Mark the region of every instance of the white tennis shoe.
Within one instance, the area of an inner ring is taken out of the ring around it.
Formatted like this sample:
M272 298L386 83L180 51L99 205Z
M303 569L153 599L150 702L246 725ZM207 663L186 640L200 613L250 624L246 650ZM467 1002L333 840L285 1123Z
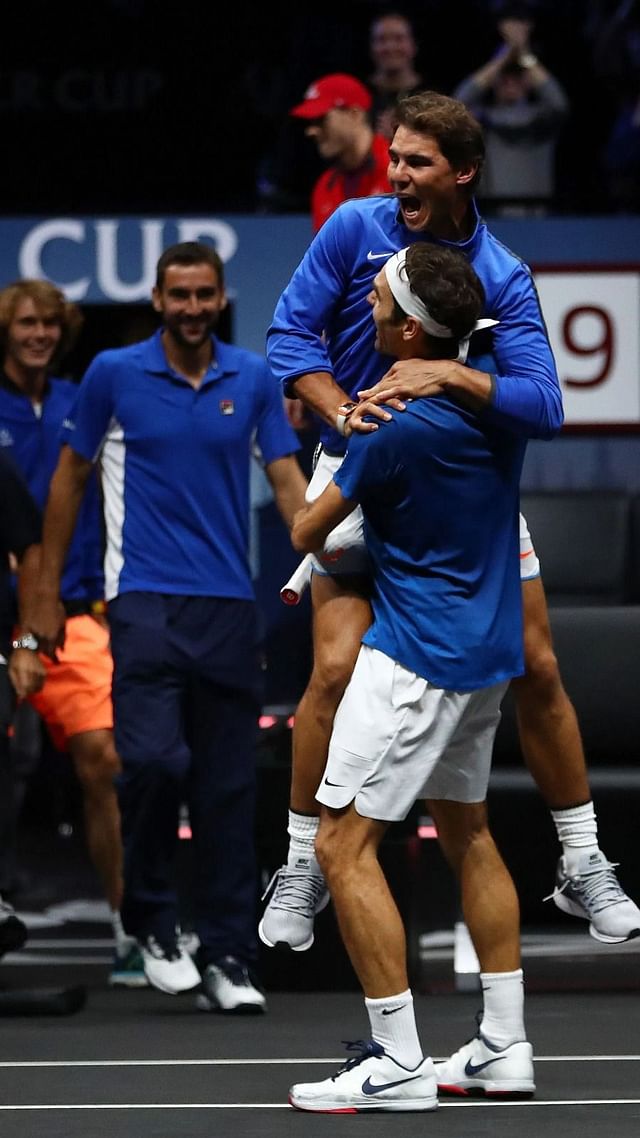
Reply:
M430 1058L423 1059L415 1069L408 1069L397 1062L375 1041L358 1041L347 1045L347 1050L358 1050L359 1054L350 1059L331 1077L320 1082L296 1084L290 1088L289 1103L298 1110L327 1113L354 1113L368 1111L431 1111L437 1108L437 1089L434 1065Z
M532 1048L527 1041L516 1042L505 1048L497 1047L484 1038L480 1032L477 1036L465 1044L447 1060L435 1064L438 1089L440 1093L465 1096L476 1094L482 1095L520 1098L533 1096L535 1090Z

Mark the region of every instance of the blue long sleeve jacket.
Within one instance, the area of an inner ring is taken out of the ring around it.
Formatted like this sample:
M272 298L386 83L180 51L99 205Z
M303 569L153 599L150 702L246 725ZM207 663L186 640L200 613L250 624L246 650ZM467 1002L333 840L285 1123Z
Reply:
M492 404L481 413L491 422L526 438L552 438L564 422L558 375L530 268L492 235L472 204L475 220L473 234L464 242L435 241L427 232L422 237L411 233L399 220L397 200L389 195L352 200L339 207L318 232L278 302L266 340L270 367L290 395L293 380L311 372L328 371L350 396L376 383L389 368L390 361L374 349L375 329L367 298L376 274L389 256L418 239L457 248L467 256L484 285L486 300L483 316L499 321L495 328L472 337L468 364L495 376ZM346 442L330 426L322 425L321 440L331 451L344 452Z

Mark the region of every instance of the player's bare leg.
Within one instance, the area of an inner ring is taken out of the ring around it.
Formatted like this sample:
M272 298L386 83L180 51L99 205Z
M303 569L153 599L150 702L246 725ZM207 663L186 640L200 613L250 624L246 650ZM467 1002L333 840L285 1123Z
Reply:
M522 583L526 671L524 676L512 681L522 750L528 767L551 811L563 852L558 867L554 901L563 911L589 920L591 936L605 943L616 943L640 936L640 908L626 896L619 884L612 865L599 848L596 818L590 790L583 747L576 713L563 685L554 651L546 601L541 577Z
M367 579L355 576L338 578L313 574L312 585L314 659L312 674L295 716L289 820L288 829L290 840L287 864L278 871L272 882L273 890L259 926L259 935L266 945L287 944L296 951L304 951L313 943L313 924L315 915L327 904L329 897L320 868L315 857L314 844L318 827L319 809L315 796L326 762L335 713L348 683L359 651L362 636L371 623Z

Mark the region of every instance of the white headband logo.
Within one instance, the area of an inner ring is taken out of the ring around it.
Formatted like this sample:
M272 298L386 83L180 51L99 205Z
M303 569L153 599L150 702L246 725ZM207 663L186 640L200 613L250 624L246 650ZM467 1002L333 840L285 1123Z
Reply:
M384 266L385 275L393 296L398 304L406 314L414 317L427 334L440 339L453 339L454 335L450 328L435 321L424 304L410 287L406 265L407 247L388 259ZM460 340L457 361L465 363L468 355L470 337L473 332L496 325L498 321L486 317L476 322L469 335Z

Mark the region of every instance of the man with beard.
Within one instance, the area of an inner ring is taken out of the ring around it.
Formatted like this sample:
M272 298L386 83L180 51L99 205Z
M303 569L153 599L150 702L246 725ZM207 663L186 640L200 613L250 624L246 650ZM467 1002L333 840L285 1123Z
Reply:
M147 341L97 355L84 378L52 485L45 521L42 576L32 624L51 649L56 638L55 604L61 566L81 491L98 456L101 462L107 533L106 588L112 637L116 742L122 761L120 796L125 849L124 926L140 943L148 981L165 992L176 993L204 982L200 1005L232 1012L264 1012L266 1000L250 975L256 952L255 919L256 881L253 830L255 787L255 739L261 703L260 662L255 603L248 561L250 460L255 435L281 513L288 524L303 501L306 482L295 457L298 441L285 419L280 390L261 357L219 341L212 333L226 304L222 261L210 246L188 241L165 250L158 263L152 303L164 326ZM178 904L172 883L180 804L188 804L194 847L194 927L200 941L197 969L177 938Z

